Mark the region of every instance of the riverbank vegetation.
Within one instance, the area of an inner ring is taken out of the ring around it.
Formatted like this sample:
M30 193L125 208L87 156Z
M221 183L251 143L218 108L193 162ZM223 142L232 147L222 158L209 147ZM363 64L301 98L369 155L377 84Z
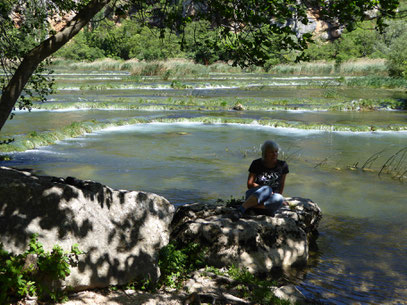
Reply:
M353 87L358 86L363 87L386 88L407 88L407 79L399 77L389 77L387 63L385 59L354 59L338 64L331 60L297 63L275 65L267 71L263 68L254 66L244 69L219 62L208 65L197 64L187 59L175 59L150 61L146 61L111 59L106 59L96 60L92 62L66 60L59 58L54 60L52 67L57 70L82 71L128 71L132 75L128 79L136 82L141 81L143 77L154 76L164 80L185 79L195 79L205 77L215 73L231 74L230 76L222 75L226 79L233 79L233 73L246 73L286 75L327 76L327 75L338 76L359 76L356 78L345 78L337 79L344 85ZM105 87L109 85L104 84Z
M255 303L264 304L290 304L290 302L278 298L272 293L274 288L282 284L271 278L259 278L244 269L240 269L233 265L222 268L218 268L208 265L206 261L205 251L198 243L191 243L183 248L175 242L171 242L160 250L158 258L158 263L161 273L160 277L156 283L147 278L137 281L132 281L123 286L110 286L109 290L131 290L144 292L157 293L167 290L184 290L185 281L196 271L203 277L212 278L222 277L226 291L233 291L235 295ZM70 252L65 252L56 244L51 252L46 252L38 239L38 234L34 234L31 238L28 248L24 253L19 254L9 253L0 247L1 274L0 279L0 300L3 304L30 301L49 303L62 302L69 300L69 287L65 290L56 283L69 275L79 256L84 255L77 244L73 245Z
M192 272L197 271L204 277L214 278L222 276L226 291L232 292L242 298L251 302L259 304L290 304L289 301L282 300L274 296L272 292L273 287L282 286L277 281L272 279L270 275L266 278L259 278L244 269L241 269L233 265L222 268L218 268L208 265L206 261L206 249L195 243L189 243L186 247L182 247L173 241L161 250L159 256L159 265L161 272L161 276L159 282L153 285L147 280L143 282L130 283L126 288L154 291L162 286L170 288L182 289L184 282Z
M212 64L220 62L227 63L232 61L228 47L220 38L219 29L212 28L207 21L197 21L187 24L183 35L176 35L168 31L163 31L147 28L134 19L125 19L120 21L119 27L113 20L103 19L82 31L70 42L54 55L58 58L79 62L73 62L68 65L72 68L81 69L87 68L98 69L128 70L137 75L157 75L164 76L172 73L176 69L169 64L160 62L172 59L187 59L204 67L194 67L191 73L221 72L241 70L239 68L227 68L225 64ZM356 75L369 75L399 77L403 78L407 77L407 37L404 29L407 25L407 19L401 14L397 20L385 20L386 27L380 32L375 30L377 25L375 21L365 21L358 23L354 31L346 31L339 38L332 41L327 41L316 37L314 43L309 44L303 55L312 62L304 61L298 64L293 64L298 55L296 51L275 50L262 67L249 67L245 70L281 74L296 74L319 75L323 74ZM191 69L190 65L183 64L177 66L178 72ZM405 3L401 0L400 11L404 9ZM59 59L55 63L59 65L64 62Z
M10 253L3 249L3 245L0 243L0 300L1 304L17 304L18 299L24 299L34 301L49 302L51 299L53 303L65 299L67 291L63 291L58 283L61 280L63 280L70 275L70 268L75 265L75 262L82 253L79 249L77 244L73 245L70 252L65 252L59 245L55 245L50 253L45 251L42 244L38 240L38 234L33 234L29 243L28 248L24 253L18 254Z

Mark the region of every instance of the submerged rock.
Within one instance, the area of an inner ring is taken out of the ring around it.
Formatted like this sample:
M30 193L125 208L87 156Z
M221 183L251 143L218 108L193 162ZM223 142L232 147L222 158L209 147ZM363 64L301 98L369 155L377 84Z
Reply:
M274 268L282 268L307 263L309 251L309 240L317 229L321 216L321 211L317 204L308 199L297 197L287 198L290 205L277 210L275 215L271 216L250 214L236 221L232 218L235 208L216 204L190 204L179 207L175 214L172 224L171 239L186 245L191 242L196 242L207 248L207 256L209 263L219 267L234 264L239 267L247 268L250 272L259 273L267 272Z
M169 242L169 228L175 208L164 198L151 193L133 191L117 190L93 181L85 181L69 177L65 179L61 178L35 175L29 172L0 166L0 240L5 250L19 254L26 250L31 234L39 233L39 242L43 243L45 251L50 251L55 244L59 244L65 251L70 251L72 245L77 243L84 254L79 256L78 266L71 268L71 274L64 283L76 290L125 284L132 280L148 277L152 280L158 279L160 273L157 264L159 250Z
M236 103L232 108L232 109L237 111L241 111L245 110L245 109L242 104L238 103Z

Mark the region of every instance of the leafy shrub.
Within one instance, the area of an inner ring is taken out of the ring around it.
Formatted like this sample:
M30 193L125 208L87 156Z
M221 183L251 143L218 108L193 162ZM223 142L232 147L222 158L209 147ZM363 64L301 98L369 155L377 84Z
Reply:
M407 21L403 20L398 20L389 22L384 34L380 36L378 40L376 45L378 56L384 57L388 60L388 64L389 74L392 76L402 77L407 78L407 34L405 30L407 25Z
M20 298L37 296L44 299L49 298L54 301L60 300L63 295L58 285L58 281L66 278L70 273L70 267L74 265L78 255L82 253L76 244L72 246L71 252L66 254L60 246L55 245L51 252L46 252L43 248L42 244L38 242L38 235L34 234L30 240L29 247L23 254L15 255L4 250L2 243L0 246L0 303L3 304L17 298Z
M276 298L272 292L272 287L277 286L277 282L268 280L262 280L252 274L247 270L238 268L233 265L228 269L227 274L234 280L241 284L236 287L244 297L249 299L253 302L257 304L290 304L290 302L283 301Z
M351 32L345 31L341 36L341 37L333 41L324 41L316 40L315 43L309 45L308 49L305 52L308 57L312 60L334 60L339 63L352 59L372 56L375 51L375 46L378 34L374 29L374 23L371 21L367 21L360 23L358 28Z
M110 58L127 60L132 58L149 61L154 60L161 60L179 56L183 54L180 49L179 38L172 34L168 31L164 33L164 37L160 37L159 30L149 29L139 24L137 20L128 19L123 21L119 27L112 20L103 19L102 21L93 23L91 29L85 29L76 35L73 40L61 49L56 55L66 59L83 60L93 60L106 57Z
M244 197L238 198L234 198L232 195L229 200L219 199L217 199L216 203L224 205L228 207L233 207L238 206L244 203Z
M189 87L189 86L183 83L178 80L173 80L171 83L170 87L174 89L185 89Z
M76 35L74 39L69 42L62 48L57 52L55 54L56 57L61 57L70 60L74 60L81 61L79 60L93 61L97 59L105 58L105 54L103 50L99 48L94 46L90 46L85 35L83 31Z
M260 304L287 305L292 304L288 301L279 299L272 292L272 288L278 286L278 282L267 277L261 278L252 274L246 268L239 268L233 265L225 269L220 269L213 267L206 267L204 271L210 272L216 275L225 276L229 277L233 281L228 285L230 290L234 290L238 292L239 296L244 298L255 304Z
M159 265L161 273L160 283L168 287L179 288L182 282L182 281L189 272L193 271L205 266L205 255L206 251L197 243L190 243L185 248L181 248L174 243L170 243L159 252Z

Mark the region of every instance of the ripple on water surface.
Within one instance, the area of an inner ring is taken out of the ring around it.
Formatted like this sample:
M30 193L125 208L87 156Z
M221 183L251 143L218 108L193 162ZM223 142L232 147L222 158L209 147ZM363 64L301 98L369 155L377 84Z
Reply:
M405 261L407 228L403 217L407 213L405 185L374 173L347 170L347 166L364 162L373 153L385 149L385 153L375 166L380 169L381 162L406 145L406 133L369 133L361 134L320 132L295 129L279 129L255 125L193 124L171 124L155 123L113 128L60 143L43 149L17 154L8 165L34 168L46 174L65 177L74 176L84 179L93 179L117 188L150 191L163 195L176 204L201 201L208 202L220 198L239 197L244 193L248 167L253 159L260 157L259 144L270 138L276 140L283 148L282 157L288 158L290 173L287 178L286 195L298 195L315 200L321 207L325 215L321 225L317 251L300 287L306 293L319 297L326 302L335 304L366 303L375 304L396 302L407 299L406 284L407 271ZM54 120L63 119L62 113L48 118ZM82 114L75 112L74 116Z
M150 191L163 195L176 204L201 201L210 201L220 198L239 197L244 193L248 167L252 159L259 157L259 145L265 138L273 138L283 147L290 166L285 194L312 198L320 205L325 215L321 224L320 236L317 242L319 249L313 257L310 267L299 288L306 294L316 296L324 301L334 304L364 303L377 304L407 299L406 284L407 271L404 263L407 227L404 223L406 190L405 186L390 179L380 178L371 173L340 171L321 166L315 168L315 163L328 156L333 164L350 164L386 147L396 150L405 144L405 137L399 134L365 135L353 135L266 128L261 126L188 124L144 124L110 129L67 141L39 151L17 154L13 164L18 166L35 168L47 174L65 177L70 176L97 180L117 188Z

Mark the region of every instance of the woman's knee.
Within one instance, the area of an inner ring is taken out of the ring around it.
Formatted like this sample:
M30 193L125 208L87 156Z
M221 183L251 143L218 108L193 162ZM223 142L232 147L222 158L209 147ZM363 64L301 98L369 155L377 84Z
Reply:
M284 198L281 194L277 193L275 193L271 195L269 199L264 202L265 207L269 209L275 210L282 206L284 202Z
M260 188L256 190L253 194L254 195L258 198L258 203L260 204L264 202L270 198L273 194L273 191L271 187L269 186L261 186Z

